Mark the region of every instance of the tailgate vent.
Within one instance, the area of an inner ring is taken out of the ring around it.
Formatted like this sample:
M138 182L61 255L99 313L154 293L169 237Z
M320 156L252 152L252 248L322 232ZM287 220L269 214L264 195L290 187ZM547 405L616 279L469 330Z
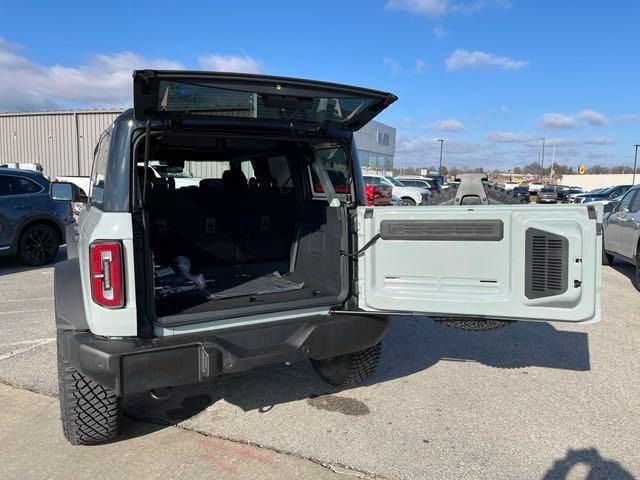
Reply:
M559 295L567 291L568 279L568 239L562 236L536 229L530 228L526 231L525 270L525 294L527 298L532 299Z

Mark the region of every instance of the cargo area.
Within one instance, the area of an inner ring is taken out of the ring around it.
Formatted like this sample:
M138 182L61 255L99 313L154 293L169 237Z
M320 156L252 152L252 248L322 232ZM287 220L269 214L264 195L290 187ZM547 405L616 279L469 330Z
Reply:
M343 277L347 271L347 263L340 251L346 248L346 208L330 206L312 166L315 161L324 164L336 190L346 192L347 174L345 153L341 146L325 142L221 138L208 135L165 134L152 136L146 173L144 159L144 140L135 146L137 183L143 203L153 279L152 299L156 321L174 323L180 315L187 321L216 313L235 315L268 310L270 305L277 310L339 304L345 297Z

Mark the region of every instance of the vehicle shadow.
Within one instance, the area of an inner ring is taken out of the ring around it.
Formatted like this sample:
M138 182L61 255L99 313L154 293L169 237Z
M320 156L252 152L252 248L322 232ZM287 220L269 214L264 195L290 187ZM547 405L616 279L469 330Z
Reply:
M61 246L56 259L52 262L46 265L33 267L24 265L15 257L6 256L4 257L0 257L0 277L7 275L35 270L50 268L57 263L67 259L66 246Z
M588 336L584 332L558 331L549 323L516 323L500 330L484 332L466 332L450 328L424 317L395 317L383 342L382 357L378 372L366 382L374 384L404 377L427 369L440 361L478 362L494 368L519 368L531 366L579 371L590 371ZM154 400L146 393L125 400L125 412L134 418L170 425L186 420L221 400L239 407L244 411L268 412L273 406L298 400L310 399L340 391L321 380L307 361L288 366L280 365L260 368L236 377L225 377L212 383L175 388L169 399L161 401Z
M563 480L568 479L571 472L576 466L581 465L586 466L589 470L584 479L589 480L635 480L635 477L620 464L617 461L604 459L595 447L586 449L576 450L569 449L565 457L556 461L543 476L543 480Z
M613 265L610 265L613 269L626 276L631 282L635 287L635 266L631 264L618 259L614 259Z

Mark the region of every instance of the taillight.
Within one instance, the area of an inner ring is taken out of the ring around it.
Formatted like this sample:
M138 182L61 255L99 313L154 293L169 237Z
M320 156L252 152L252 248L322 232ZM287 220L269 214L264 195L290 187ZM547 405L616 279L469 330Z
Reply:
M122 246L120 242L108 241L93 242L90 246L90 273L92 298L95 303L107 308L122 308L124 305L124 286L122 256Z

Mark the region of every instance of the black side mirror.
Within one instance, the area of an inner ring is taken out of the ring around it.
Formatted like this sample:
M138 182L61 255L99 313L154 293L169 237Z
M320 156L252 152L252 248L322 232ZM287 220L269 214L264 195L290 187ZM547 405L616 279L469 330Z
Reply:
M50 190L50 196L53 200L73 202L83 203L87 203L87 196L79 187L71 183L65 182L52 182Z

